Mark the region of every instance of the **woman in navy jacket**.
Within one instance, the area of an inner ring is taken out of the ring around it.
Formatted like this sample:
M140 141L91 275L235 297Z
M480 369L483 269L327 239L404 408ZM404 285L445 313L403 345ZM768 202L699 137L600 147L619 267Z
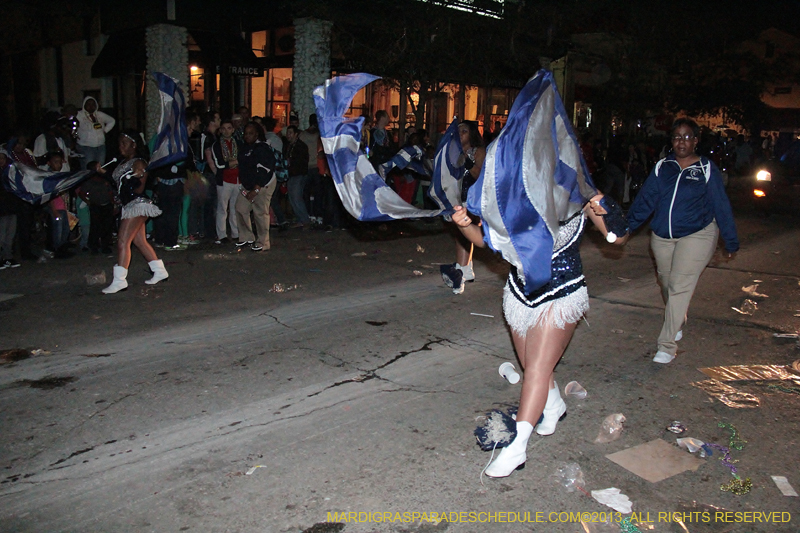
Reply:
M678 119L673 126L671 136L673 152L656 165L632 205L627 217L631 232L640 227L652 214L651 229L651 247L656 260L659 281L666 307L664 324L658 339L658 350L653 361L659 363L670 363L675 357L689 305L699 277L712 258L721 234L725 243L726 256L729 260L740 247L731 208L718 167L711 161L694 153L698 142L699 127L692 119Z

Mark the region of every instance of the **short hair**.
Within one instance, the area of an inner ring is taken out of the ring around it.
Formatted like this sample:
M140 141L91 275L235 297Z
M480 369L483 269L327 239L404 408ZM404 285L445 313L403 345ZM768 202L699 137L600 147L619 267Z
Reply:
M378 110L375 115L375 122L379 121L382 117L388 117L389 116L387 111L385 110Z
M687 126L692 130L694 137L699 137L700 129L697 123L693 120L689 118L680 118L675 120L670 131L670 134L673 135L678 128L682 126Z
M232 126L233 126L233 122L232 117L223 117L225 118L221 118L220 125L221 126L225 124L229 124Z
M46 154L46 161L51 161L54 157L58 157L64 160L64 154L60 151L53 151Z
M293 125L289 125L287 128L287 133L290 131L297 133L299 132L299 128L297 126Z
M274 130L277 124L277 122L275 118L267 116L267 117L263 117L262 124L267 131L270 132Z
M203 118L203 122L206 126L207 125L214 121L216 117L219 113L212 111L204 114Z
M186 122L187 124L199 119L199 115L196 112L192 111L186 111L185 116Z

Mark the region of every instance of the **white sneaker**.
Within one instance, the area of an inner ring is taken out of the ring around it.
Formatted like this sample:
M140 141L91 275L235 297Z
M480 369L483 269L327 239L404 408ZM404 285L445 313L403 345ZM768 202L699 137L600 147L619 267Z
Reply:
M675 356L659 350L653 359L653 362L664 364L668 364L675 359Z
M455 262L455 268L461 270L463 274L463 282L470 282L474 281L475 277L473 267L473 263L470 261L467 265L463 266Z
M683 335L682 330L679 330L679 333L678 331L675 337L675 340L676 342L681 340L683 337Z

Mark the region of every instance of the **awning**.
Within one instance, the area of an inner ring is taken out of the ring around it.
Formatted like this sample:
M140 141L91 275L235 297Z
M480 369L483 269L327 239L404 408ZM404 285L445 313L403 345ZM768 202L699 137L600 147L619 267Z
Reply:
M252 76L259 77L263 75L265 65L260 59L256 57L250 45L243 39L237 35L195 30L190 30L190 34L200 49L200 56L202 60L202 65L207 71L216 69L218 73L242 76Z
M145 29L127 31L111 35L100 52L91 68L91 73L93 78L121 75L132 73L139 73L146 69Z

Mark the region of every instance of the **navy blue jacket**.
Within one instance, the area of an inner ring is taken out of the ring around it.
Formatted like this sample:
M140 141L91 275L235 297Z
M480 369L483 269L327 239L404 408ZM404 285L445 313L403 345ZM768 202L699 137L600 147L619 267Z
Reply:
M274 172L276 164L274 153L269 145L262 141L258 141L251 145L245 144L240 148L239 157L239 179L241 184L244 189L249 191L257 187L265 187L274 177Z
M627 218L631 231L637 230L652 214L651 229L660 238L680 238L701 231L715 219L725 242L725 248L729 253L739 250L739 242L731 208L718 167L704 156L697 162L682 170L673 154L658 162L650 174L629 210Z

